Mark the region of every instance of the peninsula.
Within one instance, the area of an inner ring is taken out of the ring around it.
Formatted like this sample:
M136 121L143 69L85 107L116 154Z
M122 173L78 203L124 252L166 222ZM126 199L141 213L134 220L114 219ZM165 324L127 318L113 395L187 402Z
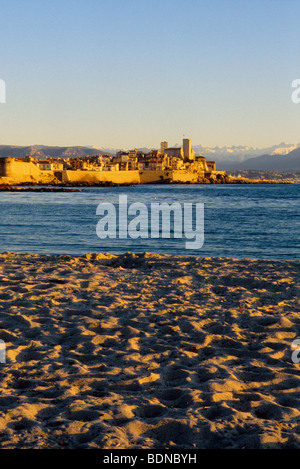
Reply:
M0 159L0 190L5 190L18 185L84 186L148 184L195 184L228 183L272 183L276 180L239 178L229 176L225 171L217 171L215 161L209 161L202 155L196 156L191 144L191 139L183 138L182 147L169 147L166 141L161 142L159 150L150 150L146 152L136 149L125 151L118 151L115 155L105 154L99 154L86 156L66 157L50 157L46 159L35 158L29 155L22 158L9 156Z
M125 184L170 183L198 183L227 182L227 176L225 171L217 171L215 161L208 161L202 156L196 156L192 148L190 139L183 139L182 147L169 148L167 142L161 142L160 150L150 150L148 154L137 149L116 152L116 155L101 154L87 157L67 158L50 158L46 160L37 159L30 156L23 158L15 158L9 157L0 159L0 184L5 185L26 184L31 183L35 184L80 185Z

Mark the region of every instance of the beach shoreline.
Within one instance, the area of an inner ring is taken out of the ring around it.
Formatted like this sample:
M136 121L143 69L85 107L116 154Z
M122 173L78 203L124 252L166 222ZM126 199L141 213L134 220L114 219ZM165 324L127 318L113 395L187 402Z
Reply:
M0 407L0 448L141 449L281 449L300 448L299 402L300 392L299 364L293 361L293 341L300 339L299 298L299 260L263 260L163 255L147 253L64 255L45 255L7 252L0 254L0 339L5 345L5 363L0 363L1 380Z

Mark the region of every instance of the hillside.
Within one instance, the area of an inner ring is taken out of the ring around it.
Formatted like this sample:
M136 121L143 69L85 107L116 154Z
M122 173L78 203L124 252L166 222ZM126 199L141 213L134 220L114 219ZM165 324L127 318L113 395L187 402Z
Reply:
M224 162L220 161L219 163L217 160L217 166L219 170L255 170L278 171L300 171L300 148L298 148L285 155L270 155L266 154L254 158L250 158L242 162L232 161Z
M47 146L40 146L36 145L32 146L18 146L0 145L0 158L6 157L23 158L27 156L31 156L38 159L46 159L50 157L57 158L71 158L79 156L90 156L99 154L102 152L98 149L79 146L69 147Z

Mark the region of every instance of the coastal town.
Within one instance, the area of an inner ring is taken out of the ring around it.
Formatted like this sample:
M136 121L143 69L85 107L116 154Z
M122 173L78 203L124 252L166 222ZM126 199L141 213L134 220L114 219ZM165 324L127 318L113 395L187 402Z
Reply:
M161 142L160 149L150 150L146 153L136 148L131 150L120 150L115 155L101 154L97 155L71 158L58 158L38 159L31 156L23 158L15 158L9 157L0 159L0 184L34 183L39 184L59 183L70 184L135 184L158 183L218 183L227 182L227 175L225 171L217 171L215 162L206 160L205 156L195 155L190 139L184 138L181 146L169 147L166 141Z
M182 146L169 147L168 141L161 141L159 149L143 150L136 148L129 150L120 150L113 154L82 155L78 152L69 156L36 156L30 155L22 157L9 156L0 158L0 190L13 190L17 186L100 186L146 184L232 184L293 183L298 181L295 174L278 174L273 172L245 171L233 171L229 174L225 171L217 170L215 161L207 160L203 155L196 155L191 143L191 139L183 138Z

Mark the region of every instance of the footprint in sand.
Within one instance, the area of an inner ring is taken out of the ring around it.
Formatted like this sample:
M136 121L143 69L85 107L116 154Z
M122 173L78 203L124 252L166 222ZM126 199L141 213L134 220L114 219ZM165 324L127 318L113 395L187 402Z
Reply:
M189 393L178 388L169 388L171 389L166 389L161 391L158 396L158 397L162 403L170 407L179 408L187 408L188 406L192 404L193 400Z
M135 410L136 417L137 416L146 419L158 418L159 417L163 416L168 410L168 408L161 405L149 404L147 405L141 406L141 407Z

